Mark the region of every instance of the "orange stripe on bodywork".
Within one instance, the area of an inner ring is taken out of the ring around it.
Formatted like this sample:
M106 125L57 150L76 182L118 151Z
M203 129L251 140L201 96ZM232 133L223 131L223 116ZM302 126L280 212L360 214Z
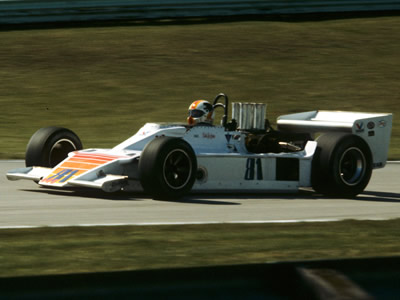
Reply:
M62 164L62 168L76 169L83 170L89 170L94 168L102 164L90 164L80 163L68 161Z
M80 158L76 158L74 157L69 160L70 161L71 161L79 163L93 164L97 164L98 165L103 164L112 160L100 160L96 159Z
M76 177L81 175L86 172L97 167L120 158L125 158L125 156L119 156L103 154L88 154L84 153L74 152L74 154L55 169L45 178L40 181L40 183L53 184L63 184L72 179Z
M103 154L95 154L79 153L75 153L74 157L79 158L97 159L102 160L111 160L119 158L122 158L126 156L122 156Z

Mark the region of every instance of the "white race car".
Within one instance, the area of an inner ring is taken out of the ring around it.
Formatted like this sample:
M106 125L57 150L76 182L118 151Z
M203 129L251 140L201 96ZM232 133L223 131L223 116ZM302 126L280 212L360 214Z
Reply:
M182 124L147 123L134 135L112 149L83 149L79 137L68 129L57 127L47 127L39 130L30 138L26 153L26 167L9 171L6 177L11 180L30 179L45 187L54 188L97 188L107 192L126 191L144 191L156 199L176 199L192 191L233 192L291 192L303 187L311 187L319 193L332 196L353 197L362 192L368 184L373 169L384 167L387 159L392 123L392 114L327 111L313 111L281 116L277 121L277 130L272 129L265 118L266 104L233 103L232 121L227 123L228 107L228 96L219 93L213 103L215 108L223 107L224 113L220 126L189 126Z

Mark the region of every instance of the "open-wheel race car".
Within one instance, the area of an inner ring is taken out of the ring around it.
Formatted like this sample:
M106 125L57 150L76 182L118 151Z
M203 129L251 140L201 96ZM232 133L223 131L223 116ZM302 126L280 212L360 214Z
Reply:
M219 93L212 103L214 109L223 108L221 125L214 126L177 124L147 123L134 135L112 149L83 149L82 144L77 135L68 129L57 127L40 128L31 138L26 149L26 167L9 171L6 177L11 180L30 179L45 187L54 188L97 188L107 192L126 191L144 191L156 199L176 199L192 191L233 192L291 192L303 187L312 187L316 192L331 196L353 197L362 192L368 184L373 169L384 167L387 159L392 123L392 114L327 111L314 111L285 115L278 118L276 129L272 129L266 117L266 104L233 103L232 120L228 122L228 96Z

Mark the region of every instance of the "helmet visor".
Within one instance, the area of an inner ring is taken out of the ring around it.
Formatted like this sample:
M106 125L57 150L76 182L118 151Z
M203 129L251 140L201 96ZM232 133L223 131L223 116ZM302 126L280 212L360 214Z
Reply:
M189 110L189 116L193 117L194 118L198 118L202 117L205 113L204 111L196 109L192 109L194 110Z

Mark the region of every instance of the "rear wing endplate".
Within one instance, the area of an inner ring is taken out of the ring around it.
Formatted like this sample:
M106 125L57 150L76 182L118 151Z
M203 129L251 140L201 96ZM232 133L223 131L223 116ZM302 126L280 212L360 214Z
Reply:
M277 121L278 129L282 131L308 133L341 132L348 132L362 137L369 144L373 158L373 168L379 168L384 167L387 161L392 125L392 114L384 113L371 113L353 112L331 111L312 111L280 116Z

